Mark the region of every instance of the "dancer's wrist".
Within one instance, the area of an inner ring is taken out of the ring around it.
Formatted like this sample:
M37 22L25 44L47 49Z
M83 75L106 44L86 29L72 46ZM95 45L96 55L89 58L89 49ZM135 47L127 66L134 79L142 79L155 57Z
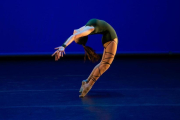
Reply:
M64 44L61 46L65 48L68 47Z

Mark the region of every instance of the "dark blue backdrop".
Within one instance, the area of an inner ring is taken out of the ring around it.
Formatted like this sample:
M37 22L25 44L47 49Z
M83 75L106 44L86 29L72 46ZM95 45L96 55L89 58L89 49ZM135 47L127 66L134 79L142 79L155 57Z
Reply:
M173 52L180 53L180 33L180 0L92 0L88 1L84 0L36 0L1 0L0 5L0 55L35 54L49 54L54 52L54 48L62 44L73 32L73 30L85 25L88 20L92 18L96 18L105 20L113 26L117 32L119 38L118 53L164 53ZM101 35L90 36L87 44L93 48L98 52L102 52L103 50L101 39ZM67 53L82 53L84 52L83 48L79 45L73 43L65 49Z

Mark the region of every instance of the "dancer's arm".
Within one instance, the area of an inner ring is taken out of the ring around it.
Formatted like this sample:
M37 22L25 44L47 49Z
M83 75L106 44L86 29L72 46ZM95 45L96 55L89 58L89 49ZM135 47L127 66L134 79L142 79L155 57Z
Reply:
M94 27L90 26L84 26L79 29L74 31L73 35L72 35L66 40L62 46L65 46L66 47L70 44L76 39L80 37L86 36L90 34L94 29Z
M77 31L77 32L72 35L66 40L62 46L65 48L66 47L70 44L76 39L80 37L86 36L90 34L94 29L94 27L90 26L84 26Z
M66 40L62 46L54 48L57 49L52 55L53 57L55 54L55 60L58 61L56 60L60 59L61 55L63 58L63 53L65 53L65 51L64 51L66 47L70 44L76 39L80 37L86 36L90 34L94 29L94 27L92 26L84 26L77 31L77 32L72 35Z
M84 26L78 29L75 29L73 33L74 34L78 32L83 30L86 26Z
M94 31L95 28L92 26L84 26L79 29L78 30L76 34L75 32L75 39L81 37L89 35L92 31Z

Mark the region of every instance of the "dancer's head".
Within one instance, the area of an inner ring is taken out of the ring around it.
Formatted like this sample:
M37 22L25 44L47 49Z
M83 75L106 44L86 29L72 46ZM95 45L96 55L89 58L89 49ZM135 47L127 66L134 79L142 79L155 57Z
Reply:
M88 36L83 36L85 37L81 37L77 39L75 39L75 41L76 43L82 45L85 51L85 52L84 60L86 60L86 55L87 55L89 60L93 62L95 62L99 60L99 58L98 54L95 53L95 52L91 47L85 46L87 42L88 38Z

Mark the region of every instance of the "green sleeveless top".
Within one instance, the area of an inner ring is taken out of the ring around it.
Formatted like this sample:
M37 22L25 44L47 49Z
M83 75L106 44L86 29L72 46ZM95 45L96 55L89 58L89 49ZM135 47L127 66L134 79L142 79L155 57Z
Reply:
M106 22L102 20L96 19L90 19L86 24L86 26L93 26L95 28L93 32L90 33L90 35L95 34L101 34L103 35L102 42L103 44L109 41L111 41L115 39L116 37L117 39L117 35L114 29L111 25Z
M117 39L117 35L115 31L111 25L106 22L102 20L96 19L90 19L86 24L85 26L93 26L95 28L94 31L92 31L89 35L97 34L101 34L103 35L102 40L102 44L103 44L109 41L113 41L116 37ZM79 38L74 41L77 43L83 45L85 45L87 41L88 37L89 36L85 36L80 38Z

